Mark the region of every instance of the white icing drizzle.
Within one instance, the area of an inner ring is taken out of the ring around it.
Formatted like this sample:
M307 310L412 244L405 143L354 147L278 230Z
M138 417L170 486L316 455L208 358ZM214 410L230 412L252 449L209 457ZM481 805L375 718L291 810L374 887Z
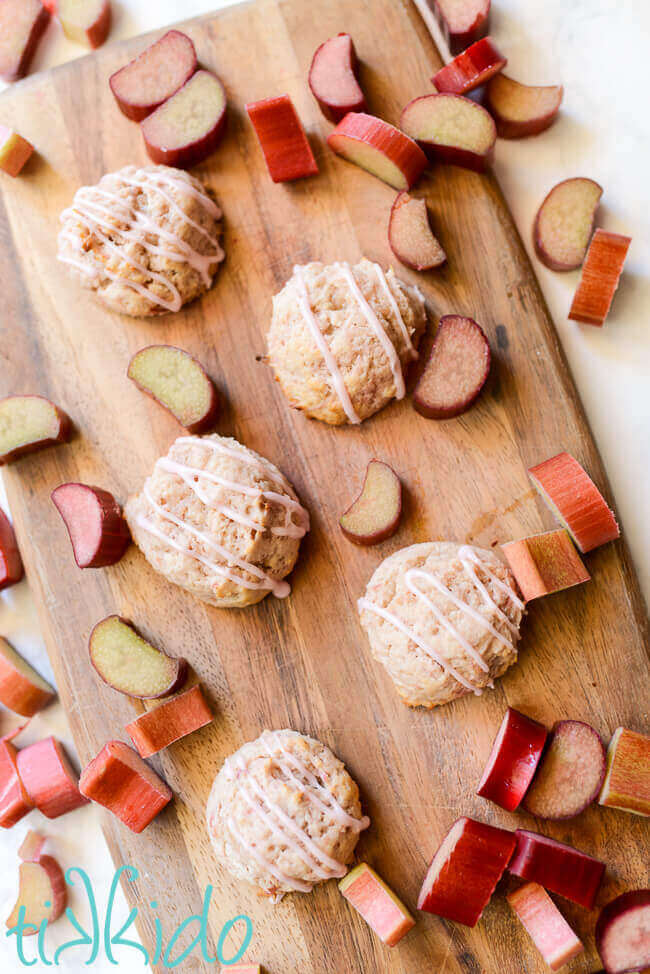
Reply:
M335 265L346 281L369 326L375 334L389 361L390 366L395 386L395 394L398 401L404 397L405 389L401 363L391 339L386 330L373 310L360 289L348 264L340 263Z
M281 885L285 885L297 891L304 892L311 892L313 885L290 877L273 865L267 858L263 856L253 844L247 842L235 824L233 819L230 816L226 821L226 825L235 839L258 864L266 871L270 873Z
M350 423L358 425L361 421L355 410L336 361L321 330L317 320L311 309L307 288L302 269L299 265L295 265L293 271L298 293L298 302L302 315L323 358L331 377L332 383L346 415Z
M403 337L407 353L412 360L416 360L419 356L417 351L413 345L412 341L396 300L388 283L385 273L379 264L373 263L376 274L394 315ZM417 295L421 298L420 291Z

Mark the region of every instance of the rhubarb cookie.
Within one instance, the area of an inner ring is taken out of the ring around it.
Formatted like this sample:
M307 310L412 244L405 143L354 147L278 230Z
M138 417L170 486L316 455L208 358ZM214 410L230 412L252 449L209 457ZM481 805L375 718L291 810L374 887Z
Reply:
M360 834L371 822L362 815L358 788L340 760L322 743L291 730L265 731L257 740L247 743L227 759L214 781L207 805L207 827L217 858L232 875L250 882L276 902L287 892L310 892L317 883L345 876Z
M269 361L290 405L311 417L333 425L356 424L374 414L394 398L403 398L405 391L404 373L409 362L417 356L417 345L426 324L425 301L418 289L400 282L391 268L386 274L378 264L364 259L353 267L345 262L326 265L316 262L294 267L293 275L273 300L272 323L267 337Z
M407 705L432 708L470 692L479 694L515 662L524 604L518 595L513 575L493 552L448 542L433 542L414 545L400 550L381 563L368 583L366 594L358 603L361 622L369 638L372 655L385 667Z
M288 481L273 464L233 439L212 435L202 436L181 436L172 445L167 456L160 458L139 493L128 500L125 513L134 541L155 570L207 603L220 607L242 607L259 602L270 592L281 599L289 594L290 586L284 579L296 562L301 539L309 528L309 517Z
M81 187L76 193L70 207L61 214L62 227L58 237L58 259L66 265L83 286L93 291L102 302L115 311L134 316L153 316L176 311L208 290L224 254L219 241L221 212L210 193L199 180L180 170L164 166L128 167L102 177L97 185Z

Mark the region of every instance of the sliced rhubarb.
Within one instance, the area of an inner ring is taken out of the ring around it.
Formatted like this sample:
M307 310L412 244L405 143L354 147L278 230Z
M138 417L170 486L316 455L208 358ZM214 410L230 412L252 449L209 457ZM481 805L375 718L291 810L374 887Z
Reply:
M427 205L424 199L413 197L402 190L397 196L391 209L388 232L389 245L397 259L407 266L419 271L431 269L442 265L446 260L446 254L431 229Z
M168 701L164 701L153 709L142 714L125 727L141 757L147 758L182 738L207 725L212 721L212 714L199 685L195 685L189 689L178 694Z
M99 753L82 772L80 780L80 790L86 797L108 809L132 831L138 833L144 830L172 798L172 792L164 782L156 775L133 749L120 741L109 741Z
M602 326L609 312L620 278L631 241L630 237L605 231L599 227L595 232L588 249L583 268L581 278L574 296L568 318L572 320L596 326Z
M219 399L214 384L200 363L184 350L170 345L151 345L140 350L132 358L128 367L127 375L140 389L169 411L191 434L206 432L213 427L219 411Z
M454 417L468 410L474 403L483 389L489 375L491 360L490 346L482 329L473 319L457 315L447 315L441 317L428 362L414 390L413 405L420 414L431 419L445 419Z
M522 84L502 74L497 74L488 83L485 94L485 104L495 121L498 135L503 138L514 139L538 134L550 127L557 115L563 98L563 86L530 86Z
M507 59L498 51L491 38L485 37L471 45L438 71L431 80L439 92L460 94L464 94L486 83L491 78L503 69L507 63Z
M436 853L427 872L418 900L418 909L459 922L471 927L476 925L506 867L515 848L516 840L515 833L461 817L452 827Z
M384 943L391 947L396 945L415 925L414 919L401 901L371 867L367 863L362 863L347 874L339 883L339 889L343 895L358 912Z
M169 656L153 646L139 635L130 623L118 616L110 616L96 624L89 637L89 653L91 663L103 681L120 692L137 698L155 698L169 695L182 686L187 674L187 661L182 658Z
M571 847L539 834L523 830L516 830L516 849L508 868L509 872L523 879L535 882L547 889L588 909L592 909L605 871L605 864L594 858Z
M533 241L538 258L550 269L558 271L567 271L581 267L593 228L597 208L603 192L602 187L593 180L584 178L572 178L559 183L546 196L537 213L533 230Z
M366 107L364 95L359 83L357 75L358 60L352 39L348 33L340 33L320 45L314 55L309 74L309 86L325 118L336 124L349 112L364 112Z
M20 581L24 575L24 570L22 560L12 525L2 509L0 509L0 590L10 587Z
M26 396L13 396L0 400L0 466L24 455L67 440L71 433L71 424L67 415L49 400L39 396L28 395Z
M342 516L339 523L346 538L354 543L366 546L377 544L392 536L398 528L402 510L402 487L399 478L390 466L379 460L371 460L368 465L362 491L351 506Z
M37 934L44 920L50 926L63 912L67 902L67 892L63 870L55 859L48 855L41 855L37 862L22 862L19 867L19 890L18 897L11 914L5 924L10 930L16 926L22 910L23 916L22 935L29 936Z
M271 179L275 183L290 181L307 177L318 173L318 167L302 125L289 96L283 95L246 104L246 110L257 135Z
M111 493L100 488L78 483L69 483L58 486L50 496L64 522L71 542L76 563L79 568L96 568L112 565L119 561L130 543L131 536L120 507Z
M40 0L3 0L0 4L0 76L4 81L11 82L21 78L28 72L30 64L39 42L50 20L50 12L41 4Z
M532 784L524 800L524 807L531 814L542 819L566 819L578 815L596 799L604 779L606 762L604 746L598 733L589 725L580 721L566 720L556 723L549 737L548 743Z
M601 805L620 809L644 816L650 816L650 736L619 727L615 732L610 742L607 753L607 771L599 799Z
M431 160L457 165L479 172L485 171L492 161L496 136L495 124L488 112L480 105L465 97L453 94L434 94L417 97L404 108L400 120L400 125L404 132L416 141Z
M53 819L72 811L86 804L86 800L79 792L78 779L59 741L51 736L19 750L17 762L20 777L33 803L44 816Z
M584 553L621 536L614 513L582 466L570 454L563 452L529 469L528 473L534 485L552 512L568 531L579 550Z
M509 811L514 811L520 804L533 778L542 753L547 736L547 730L543 725L512 708L508 708L496 738L478 789L477 794Z
M190 38L180 31L170 30L133 60L112 75L109 80L111 90L122 113L131 120L142 121L177 91L192 77L198 66L195 48Z
M17 763L17 750L11 741L17 731L0 738L0 828L10 828L19 821L34 808L34 804L26 790L19 773Z
M34 151L32 144L12 129L0 124L0 169L14 177L18 175Z
M432 0L431 5L452 53L456 54L466 49L469 45L485 36L488 29L491 0Z
M56 694L54 690L33 668L4 638L0 637L0 703L17 714L30 718L49 704Z
M179 89L141 123L141 130L148 155L156 163L184 169L200 164L215 151L222 139L226 128L227 113L226 92L221 82L214 74L200 69Z
M101 46L105 41L109 33L111 24L111 7L110 0L57 0L57 7L56 12L65 34L73 42L95 48Z
M515 577L521 592L527 602L577 585L590 580L590 575L581 560L566 529L559 529L508 543L502 546L503 553Z
M40 859L43 848L47 840L45 836L33 830L29 830L26 835L18 850L18 856L23 861L36 862Z
M427 158L410 136L384 121L369 114L349 112L327 139L328 144L335 153L369 172L398 190L407 190L411 188L427 166Z
M600 914L596 928L596 945L607 974L623 974L623 972L644 972L650 965L650 889L642 889L624 893L606 905Z
M508 901L533 941L546 963L552 970L556 971L584 951L584 946L568 924L545 890L537 883L529 882L507 896Z

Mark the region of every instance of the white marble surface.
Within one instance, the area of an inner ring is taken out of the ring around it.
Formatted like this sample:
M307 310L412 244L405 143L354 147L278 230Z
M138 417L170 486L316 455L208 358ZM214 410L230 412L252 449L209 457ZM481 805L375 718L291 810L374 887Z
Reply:
M650 457L650 191L649 187L650 131L647 114L647 40L650 35L650 4L637 0L494 0L492 34L509 59L508 74L525 83L564 83L565 97L562 116L551 130L536 139L497 143L496 172L537 272L613 487L617 508L647 599L650 603ZM579 272L560 275L544 269L532 254L530 229L535 210L548 189L561 179L577 175L594 177L605 189L599 222L603 227L632 235L633 242L612 315L602 330L569 322L566 316ZM63 863L82 866L90 872L101 903L105 902L113 869L100 832L98 810L88 807L58 821L48 822L35 813L0 838L0 917L6 916L15 891L15 853L28 827L44 829L52 838L52 847ZM216 0L132 0L114 5L116 14L111 40L126 37L227 5ZM0 631L51 677L27 583L0 594ZM37 57L34 69L45 69L87 52L65 40L56 24L51 24ZM31 723L28 740L52 733L70 739L60 706L52 706ZM0 970L21 971L12 945L0 936ZM142 970L141 961L128 952L118 967L122 971ZM71 935L66 923L51 931L51 946ZM101 973L116 969L100 956L91 968ZM72 955L62 969L79 970L81 955ZM0 481L0 503L6 504ZM126 916L123 903L118 915Z

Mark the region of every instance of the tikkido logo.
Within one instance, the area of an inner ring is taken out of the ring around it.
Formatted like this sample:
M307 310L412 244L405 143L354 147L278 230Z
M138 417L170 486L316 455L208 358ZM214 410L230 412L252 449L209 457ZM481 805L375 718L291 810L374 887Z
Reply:
M26 921L26 907L21 905L16 924L7 931L6 936L15 936L18 959L23 966L32 967L40 961L45 966L59 966L61 956L68 951L89 948L86 959L80 962L87 967L96 961L102 948L108 962L119 967L123 963L130 968L130 959L120 950L121 958L116 957L113 949L120 947L139 952L146 964L161 964L168 968L176 968L198 948L205 963L218 963L226 967L240 961L251 943L253 932L252 919L243 913L222 925L216 949L216 956L211 956L208 949L208 916L213 890L212 884L206 887L201 913L191 915L180 923L165 945L160 917L154 916L155 945L152 953L139 943L123 936L135 922L139 911L135 906L117 932L113 932L113 910L120 877L133 883L139 878L139 872L135 867L124 865L116 870L110 888L102 927L100 921L96 898L89 875L82 868L72 867L65 872L65 882L73 889L78 879L87 899L90 915L88 930L83 926L71 908L66 908L65 915L79 935L59 945L51 957L47 956L45 939L49 922L45 918L38 927ZM180 941L192 924L198 924L198 929L188 944L174 956ZM25 954L25 937L29 942L36 933L36 956L29 960ZM158 908L157 901L152 901L150 905L153 910ZM47 908L51 905L46 901L43 905ZM238 948L232 945L239 941Z

